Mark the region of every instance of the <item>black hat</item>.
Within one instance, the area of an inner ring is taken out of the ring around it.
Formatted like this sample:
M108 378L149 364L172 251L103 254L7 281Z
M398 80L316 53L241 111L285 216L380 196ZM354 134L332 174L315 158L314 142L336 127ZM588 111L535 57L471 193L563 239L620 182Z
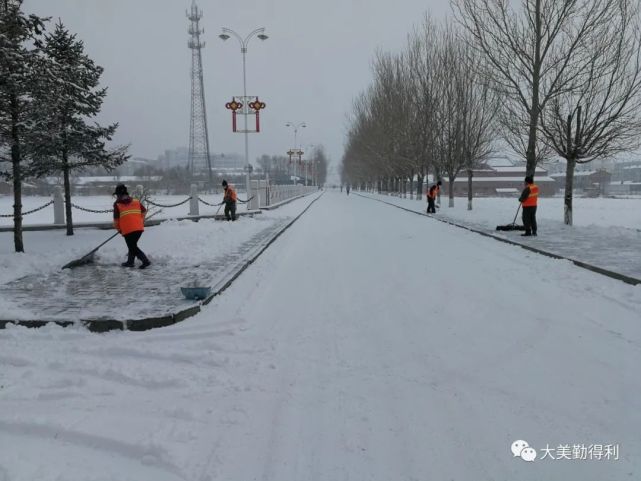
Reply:
M526 176L524 180L526 183L531 184L533 183L533 176Z
M437 185L440 185L438 186L442 185L442 181L440 180L438 180Z
M222 186L227 186L228 184L226 180L223 180L222 182Z
M118 184L115 189L114 193L112 195L120 196L123 195L128 195L127 187L123 184Z

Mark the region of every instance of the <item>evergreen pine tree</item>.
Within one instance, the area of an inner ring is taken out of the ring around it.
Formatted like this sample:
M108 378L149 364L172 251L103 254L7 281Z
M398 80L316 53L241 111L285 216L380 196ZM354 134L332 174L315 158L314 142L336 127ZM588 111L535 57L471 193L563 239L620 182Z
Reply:
M40 87L36 89L35 101L43 109L33 130L34 166L37 174L62 173L64 181L67 235L73 235L70 175L72 171L97 166L110 170L128 159L126 147L107 148L106 144L111 140L119 124L103 126L89 120L99 114L107 92L107 88L100 88L99 84L103 69L84 53L84 43L69 32L59 20L53 33L45 34L40 46L43 54L41 59L46 75L40 79Z
M4 177L13 181L14 204L14 246L16 252L24 252L22 233L22 184L24 176L28 174L26 160L29 156L29 146L26 138L34 118L33 95L34 78L36 77L35 66L38 50L33 43L41 34L44 28L43 19L34 15L25 15L21 10L22 0L0 0L0 162L8 162L11 166L1 172Z

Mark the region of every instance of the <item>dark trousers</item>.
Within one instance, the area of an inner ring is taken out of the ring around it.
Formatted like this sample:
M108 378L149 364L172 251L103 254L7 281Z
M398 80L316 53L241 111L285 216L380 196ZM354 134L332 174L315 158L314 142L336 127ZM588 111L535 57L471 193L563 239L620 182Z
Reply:
M127 262L132 265L136 257L144 263L149 263L148 259L144 253L137 245L138 242L143 232L141 231L135 231L137 232L132 232L124 236L126 243L128 247L128 258Z
M428 197L428 202L427 213L436 213L435 203L435 199L433 198Z
M531 207L523 207L522 215L522 219L525 229L525 233L528 234L537 235L537 230L536 213L537 207L533 206Z
M228 221L230 220L235 221L236 219L236 202L227 202L225 205L224 213Z

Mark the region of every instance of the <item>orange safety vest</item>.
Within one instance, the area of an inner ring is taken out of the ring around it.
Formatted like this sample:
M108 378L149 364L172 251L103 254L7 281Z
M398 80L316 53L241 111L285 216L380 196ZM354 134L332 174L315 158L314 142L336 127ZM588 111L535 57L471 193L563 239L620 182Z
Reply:
M437 185L435 185L430 188L428 192L428 197L434 199L438 196L438 194L440 191L440 187Z
M114 219L114 226L119 230L122 235L126 235L133 232L144 231L144 217L143 215L144 209L139 200L133 198L129 203L125 204L120 202L116 202L116 206L118 217Z
M237 196L236 192L233 188L232 186L228 185L224 195L224 202L236 202L237 200Z
M537 206L538 197L539 193L539 187L535 184L534 183L529 185L530 192L528 198L523 201L522 204L523 207L533 207Z

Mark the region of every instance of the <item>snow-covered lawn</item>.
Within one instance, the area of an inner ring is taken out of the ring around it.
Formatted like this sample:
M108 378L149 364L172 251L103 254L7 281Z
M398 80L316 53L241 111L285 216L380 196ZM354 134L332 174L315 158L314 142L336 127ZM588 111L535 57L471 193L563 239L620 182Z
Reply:
M610 198L576 198L573 203L574 213L574 225L588 227L592 226L601 227L615 226L641 230L641 198L622 199ZM500 224L508 224L513 221L519 204L517 198L478 198L473 200L473 211L467 211L467 198L455 197L455 204L453 208L448 207L448 199L444 194L441 198L441 208L438 213L456 219L485 225L493 229ZM558 223L563 221L563 197L540 197L537 212L537 218L544 229L546 221ZM410 207L421 212L425 212L427 206L425 195L421 201L386 195L380 196L391 202L401 201L404 207ZM520 212L516 223L521 223Z
M225 292L196 317L165 329L140 333L119 332L96 336L80 329L45 328L38 330L12 327L0 333L0 479L15 481L154 481L195 480L336 481L341 480L572 481L636 480L641 478L641 322L641 289L584 270L363 198L329 193L318 202ZM619 460L540 460L546 446L618 444ZM524 439L539 452L531 464L513 456L509 448L514 440Z
M166 266L191 264L195 265L204 259L210 259L224 254L235 246L263 229L269 219L279 219L292 217L300 212L316 195L294 201L270 212L262 212L252 219L244 217L233 223L205 219L195 222L188 220L181 221L169 220L157 226L148 227L142 237L140 243L141 249L147 253L152 261ZM75 229L75 236L66 236L65 230L37 231L24 231L23 236L26 253L16 254L13 248L13 232L0 232L0 284L29 274L53 272L70 261L81 257L112 235L115 231L96 229ZM119 265L127 251L123 238L117 237L99 250L97 260L102 264ZM108 214L102 216L101 221L112 217ZM95 208L104 205L96 201ZM84 219L90 220L90 213Z

